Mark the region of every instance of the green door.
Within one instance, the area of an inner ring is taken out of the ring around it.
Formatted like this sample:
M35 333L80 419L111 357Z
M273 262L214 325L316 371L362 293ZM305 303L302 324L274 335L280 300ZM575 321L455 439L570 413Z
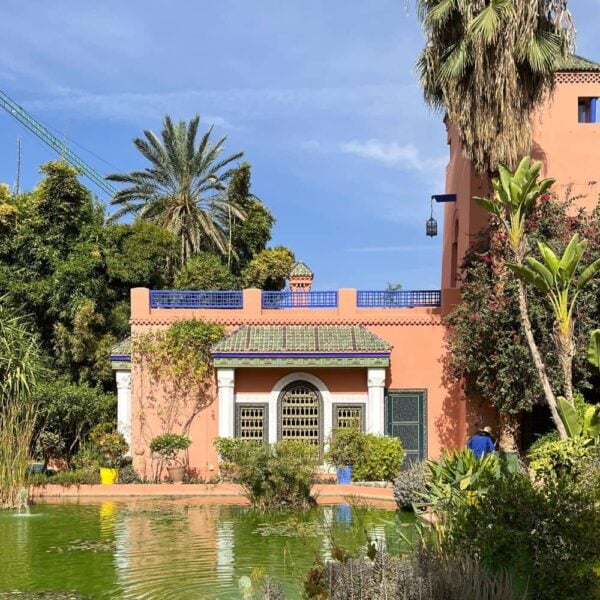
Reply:
M425 400L426 394L425 390L387 390L386 395L386 431L387 435L399 438L406 453L405 466L414 461L426 459L426 404Z

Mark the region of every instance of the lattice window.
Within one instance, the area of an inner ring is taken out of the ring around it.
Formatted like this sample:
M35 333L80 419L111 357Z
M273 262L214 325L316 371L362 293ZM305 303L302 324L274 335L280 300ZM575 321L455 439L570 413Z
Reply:
M308 383L300 381L291 384L284 389L279 399L279 440L302 440L318 446L321 442L321 400L318 390Z
M247 440L251 440L259 442L264 442L268 441L268 404L246 404L238 403L236 406L236 437Z
M354 426L358 427L362 432L365 428L364 424L365 416L365 408L364 404L333 404L333 426L340 429Z
M559 83L575 84L586 83L600 83L600 72L561 72L556 74L556 82Z

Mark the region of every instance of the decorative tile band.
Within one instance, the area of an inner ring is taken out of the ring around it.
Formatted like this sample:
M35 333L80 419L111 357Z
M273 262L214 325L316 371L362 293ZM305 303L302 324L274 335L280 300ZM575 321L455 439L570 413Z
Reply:
M321 358L315 357L293 358L288 357L266 358L233 358L214 358L213 365L216 368L233 368L250 367L259 368L282 367L375 367L389 367L390 362L389 357L374 357L370 358L360 357L334 358L322 357Z

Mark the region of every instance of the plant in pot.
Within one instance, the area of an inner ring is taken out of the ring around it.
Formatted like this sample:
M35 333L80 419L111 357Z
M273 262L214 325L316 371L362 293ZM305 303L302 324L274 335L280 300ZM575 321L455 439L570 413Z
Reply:
M58 434L50 431L42 431L37 438L35 446L35 453L37 457L41 458L41 462L35 462L30 465L30 469L32 473L46 473L50 459L62 457L65 449L65 444Z
M354 466L360 459L364 452L364 434L360 431L358 427L353 426L334 430L331 437L329 447L325 457L327 461L336 467L338 483L344 485L349 484L352 479L352 471Z
M150 449L153 454L158 456L162 462L166 464L169 475L169 478L172 483L182 483L185 473L185 468L183 460L180 457L179 453L188 449L192 441L188 436L170 433L157 436L150 441Z
M101 481L104 485L117 483L122 457L128 452L129 447L123 435L114 431L110 431L106 425L98 425L91 433L89 437L98 450L100 461L100 471Z

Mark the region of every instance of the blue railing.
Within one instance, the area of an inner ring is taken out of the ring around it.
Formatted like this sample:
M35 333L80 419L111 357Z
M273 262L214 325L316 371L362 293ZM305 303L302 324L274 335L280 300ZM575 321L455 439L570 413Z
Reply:
M402 308L425 307L439 307L441 304L441 294L440 290L387 290L383 291L357 291L357 306L363 308Z
M338 291L324 291L296 292L286 291L270 292L262 291L262 308L269 309L296 308L336 308L338 305Z
M239 309L243 308L243 295L241 291L191 291L169 290L150 290L150 304L151 308L156 308L179 309L183 308L190 309Z

